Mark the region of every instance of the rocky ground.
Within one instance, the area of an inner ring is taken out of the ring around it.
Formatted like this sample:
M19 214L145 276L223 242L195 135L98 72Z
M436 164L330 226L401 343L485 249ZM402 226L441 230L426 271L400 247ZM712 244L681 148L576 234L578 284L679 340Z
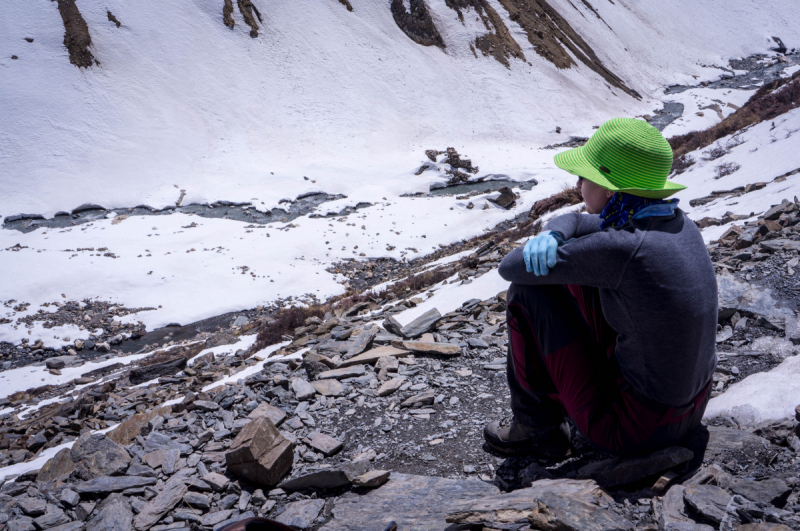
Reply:
M20 475L6 477L0 486L0 530L218 529L227 522L253 514L272 517L302 529L376 529L396 520L399 529L442 529L451 524L478 529L800 529L800 443L794 418L740 430L741 419L716 419L693 434L687 444L633 460L615 460L593 449L576 434L573 454L562 462L498 456L482 444L483 425L508 414L505 362L506 341L504 292L486 300L467 300L460 309L443 315L433 308L403 328L392 316L427 300L428 287L398 296L336 307L324 317L310 317L271 357L236 345L250 345L262 313L219 320L219 328L184 339L172 335L171 345L130 366L114 365L55 387L20 394L4 402L9 411L0 417L0 466L30 462L43 455L56 455ZM714 395L752 373L768 370L793 354L800 335L795 313L798 286L793 280L800 247L800 204L787 200L764 214L758 223L731 229L708 247L720 278L719 368L715 376ZM474 249L470 265L449 281L466 285L493 270L516 243L509 239ZM111 333L124 333L114 321L120 310L102 305L75 309L66 303L55 315L71 314ZM42 372L110 354L84 346L73 355L42 357ZM142 332L133 326L123 344ZM728 221L704 219L701 226Z

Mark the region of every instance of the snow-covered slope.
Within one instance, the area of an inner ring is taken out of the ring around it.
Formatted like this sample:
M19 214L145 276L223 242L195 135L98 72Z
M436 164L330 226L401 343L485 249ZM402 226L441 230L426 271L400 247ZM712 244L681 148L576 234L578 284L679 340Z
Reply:
M254 1L263 18L260 35L254 40L237 9L233 30L222 24L223 0L141 2L78 0L77 5L87 23L97 64L87 69L71 65L63 44L64 28L55 2L8 1L0 5L0 177L3 187L0 214L50 213L93 201L107 207L174 204L181 188L188 190L184 203L223 200L247 201L256 198L268 205L313 189L349 194L364 187L365 181L402 182L426 149L456 145L496 172L526 165L522 157L508 168L506 151L566 140L568 134L585 134L609 117L642 115L658 108L661 86L717 76L721 71L700 65L725 65L729 57L766 51L769 35L780 35L789 47L799 43L800 16L792 0L771 2L741 1L612 2L555 0L552 4L612 72L644 97L640 102L613 87L578 60L575 67L561 70L535 52L520 24L513 22L499 0L489 0L527 59L511 59L509 67L470 48L477 37L488 31L473 9L466 9L463 24L445 0L426 0L446 48L424 47L410 40L394 22L388 1L352 0L353 12L334 0ZM109 11L122 26L109 21ZM315 184L300 179L311 175Z

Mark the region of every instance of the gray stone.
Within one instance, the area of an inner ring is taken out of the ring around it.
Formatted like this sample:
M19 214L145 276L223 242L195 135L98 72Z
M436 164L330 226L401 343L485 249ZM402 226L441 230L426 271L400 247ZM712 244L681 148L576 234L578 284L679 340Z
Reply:
M353 365L322 372L317 376L318 380L331 378L336 379L341 379L362 376L365 372L366 368L365 365Z
M326 457L330 457L341 450L345 444L327 435L315 431L309 434L303 441L306 445L321 453Z
M164 376L171 376L186 368L187 360L185 357L179 357L160 363L132 369L129 375L129 380L132 385L137 385Z
M404 384L405 380L404 378L394 378L383 383L377 392L378 396L382 397L391 395L395 392Z
M46 513L38 517L34 518L34 523L38 529L50 529L69 523L71 519L70 519L65 512L59 509L52 510L52 506Z
M98 508L99 512L87 524L86 531L105 531L109 530L118 531L133 531L133 515L130 504L127 498L120 494L112 494L103 501Z
M118 476L114 477L108 476L103 476L86 481L75 483L72 487L75 491L81 494L102 494L114 492L119 492L131 488L138 488L153 485L157 482L156 478L149 477L129 476Z
M329 396L338 397L346 394L346 390L345 386L335 379L330 378L328 379L324 379L312 382L311 384L316 392L324 396Z
M298 476L280 484L280 488L286 491L296 491L310 488L321 489L337 488L351 484L355 478L366 473L369 463L367 460L353 463L345 463L340 466L334 467L327 467Z
M738 279L730 274L725 273L717 275L718 289L718 301L720 321L729 319L737 312L748 315L755 314L762 316L772 322L781 321L794 316L793 311L787 307L785 303L768 288L764 286L758 286ZM792 242L799 246L800 242ZM769 243L777 241L772 239Z
M391 472L380 470L373 470L354 478L352 482L356 487L371 488L375 488L379 487L387 482L391 476Z
M348 359L362 353L372 346L373 341L379 330L379 327L373 325L373 327L363 331L355 340L352 346L348 350L343 357L344 359Z
M325 503L325 499L310 499L293 502L288 504L283 512L274 519L281 523L300 530L304 530L310 527L319 515Z
M56 357L50 358L45 361L45 364L48 369L60 369L64 368L68 366L72 367L81 365L83 362L83 360L77 356L58 356Z
M208 527L213 527L213 526L229 519L233 511L229 510L216 510L218 511L211 512L201 517L201 525Z
M436 308L434 308L421 315L405 326L400 330L400 334L405 338L410 339L418 337L427 332L433 329L436 323L442 316Z
M16 500L16 506L27 516L36 517L44 514L47 506L46 502L44 499L28 497L23 497Z
M765 439L744 430L712 426L708 426L708 440L705 447L704 460L707 462L726 462L734 454L741 452L748 454L756 453L764 448Z
M130 456L125 448L108 438L103 434L95 434L87 433L78 438L72 447L70 456L75 464L75 474L81 479L88 480L104 476L123 474L127 469L131 460Z
M26 442L26 449L31 452L36 452L43 446L47 443L47 439L43 431L29 437Z
M398 530L431 531L440 531L448 527L445 518L460 501L498 494L498 490L494 485L474 480L458 480L400 474L393 473L390 480L380 488L372 490L365 495L347 494L337 500L332 519L322 527L320 531L371 531L384 529L390 521L396 521Z
M226 488L230 481L227 477L221 474L214 472L212 472L207 474L203 475L201 479L207 484L215 491L220 492Z
M64 489L61 494L59 500L62 505L66 508L72 508L76 506L80 503L80 498L79 494L74 491L70 489Z
M286 438L281 435L270 419L262 417L252 421L242 429L231 444L229 451L225 455L226 463L229 471L258 485L275 485L291 468L293 461L292 445Z
M268 418L278 427L287 417L287 413L280 409L265 402L262 402L258 407L249 413L248 418L255 419L262 417Z
M64 524L49 528L48 531L83 531L85 528L83 521L74 521L70 522Z
M166 483L164 488L156 497L149 501L134 519L134 526L139 531L143 531L150 528L160 520L164 515L175 507L180 502L187 491L187 486L180 480L172 479Z
M20 516L10 519L6 524L6 531L36 531L37 529L34 524L32 518L24 516Z
M216 411L220 409L220 405L212 401L199 400L195 400L192 404L197 409L201 411Z
M528 515L527 519L532 529L550 529L584 531L617 531L633 529L633 524L623 517L609 510L604 509L595 504L553 492L554 493L546 493L536 500L537 505L533 512Z
M419 407L424 405L428 405L432 404L435 398L435 390L428 390L421 393L412 396L401 403L400 407Z
M298 400L303 401L309 400L313 399L316 394L315 388L304 379L297 378L292 380L291 386Z
M782 506L788 496L791 492L791 488L782 480L777 478L771 478L759 481L739 481L734 483L730 488L734 493L743 496L749 500L778 506Z
M411 351L420 353L444 355L445 356L452 356L460 354L461 350L458 345L447 343L440 343L416 341L403 341L403 347Z
M682 447L669 447L641 457L612 459L591 463L578 470L579 477L593 479L605 487L613 487L632 483L690 461L695 456L692 451Z
M204 510L208 510L211 506L211 500L208 495L196 492L189 492L184 496L184 500L191 506L199 508Z
M396 336L402 336L402 326L394 317L390 316L384 320L382 324L383 328L387 330L390 333Z
M725 516L727 507L733 497L722 489L712 485L694 485L685 488L684 493L684 500L695 512L718 525Z
M160 449L144 455L142 461L154 469L161 466L164 473L171 476L175 471L175 467L180 456L180 451L177 449Z
M479 338L468 338L467 343L471 348L485 349L489 348L489 344L485 341Z

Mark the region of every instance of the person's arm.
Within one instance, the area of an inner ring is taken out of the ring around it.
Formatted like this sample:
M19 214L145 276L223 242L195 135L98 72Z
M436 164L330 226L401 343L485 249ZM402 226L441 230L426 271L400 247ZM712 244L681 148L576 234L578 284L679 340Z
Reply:
M539 276L527 271L523 256L523 247L516 248L504 258L499 267L500 276L510 282L525 285L564 284L575 284L605 288L614 288L618 287L627 266L638 246L641 234L620 230L611 230L592 233L566 242L558 246L555 265L550 268L548 274Z
M596 215L583 214L578 212L572 212L553 218L545 225L544 230L548 230L559 233L564 241L580 237L600 231L601 221L600 216Z

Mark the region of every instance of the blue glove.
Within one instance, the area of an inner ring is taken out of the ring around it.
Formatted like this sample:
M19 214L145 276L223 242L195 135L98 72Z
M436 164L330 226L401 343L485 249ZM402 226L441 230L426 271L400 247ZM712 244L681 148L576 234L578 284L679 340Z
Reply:
M564 243L558 235L551 231L543 231L526 243L523 249L523 256L527 272L532 272L537 276L543 276L549 274L549 268L556 266L557 250L559 243Z

